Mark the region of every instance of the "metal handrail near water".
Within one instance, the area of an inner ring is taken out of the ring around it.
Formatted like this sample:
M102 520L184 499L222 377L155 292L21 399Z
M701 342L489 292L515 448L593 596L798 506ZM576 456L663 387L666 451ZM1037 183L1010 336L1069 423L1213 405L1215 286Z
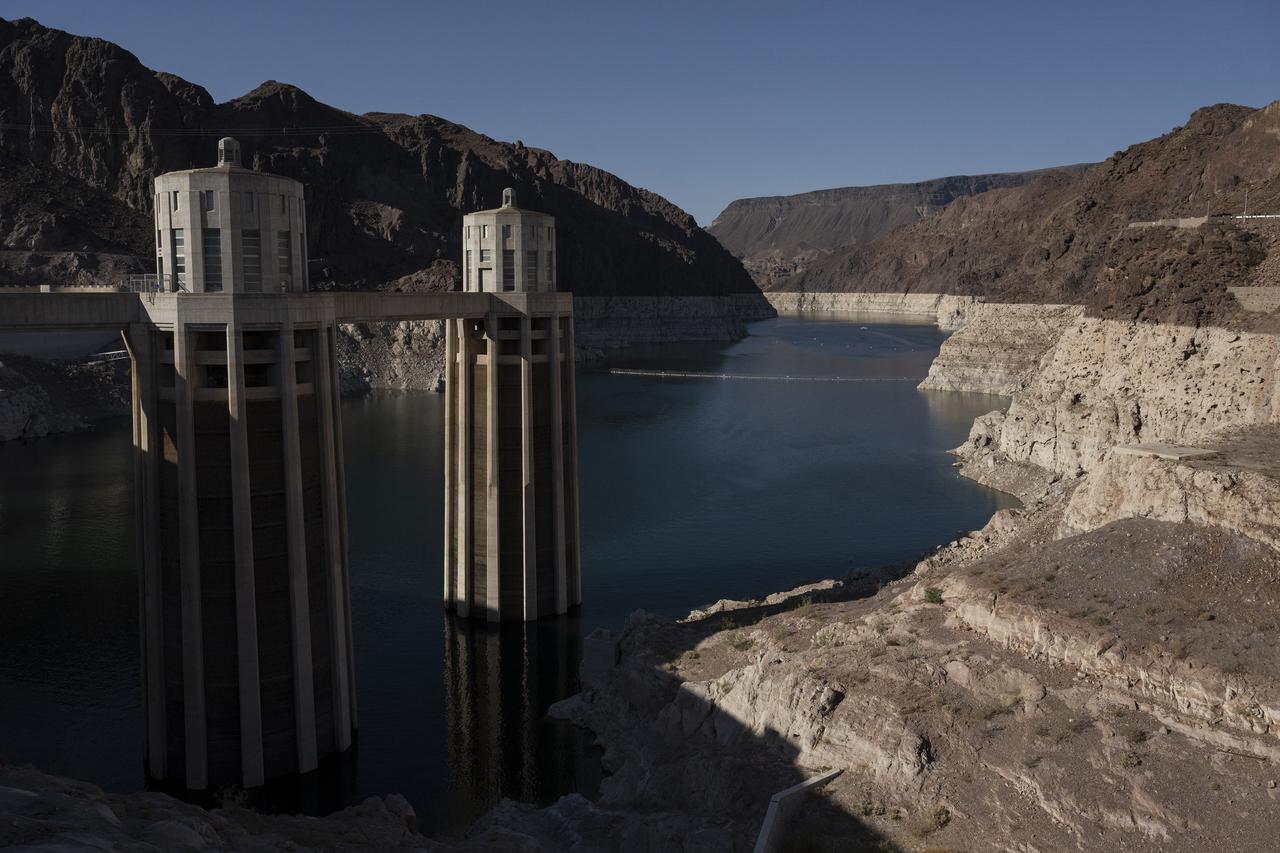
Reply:
M620 368L611 368L608 373L615 375L661 378L739 380L806 382L858 383L867 382L919 382L919 377L849 377L827 376L806 376L721 373L705 371L681 371Z

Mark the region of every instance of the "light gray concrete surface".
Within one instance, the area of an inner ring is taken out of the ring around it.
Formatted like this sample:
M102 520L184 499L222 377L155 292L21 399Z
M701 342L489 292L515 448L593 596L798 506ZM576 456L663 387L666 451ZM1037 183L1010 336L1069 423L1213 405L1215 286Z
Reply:
M772 796L753 853L776 853L782 849L795 813L801 806L805 797L824 786L843 772L841 769L835 769L811 778L777 793Z

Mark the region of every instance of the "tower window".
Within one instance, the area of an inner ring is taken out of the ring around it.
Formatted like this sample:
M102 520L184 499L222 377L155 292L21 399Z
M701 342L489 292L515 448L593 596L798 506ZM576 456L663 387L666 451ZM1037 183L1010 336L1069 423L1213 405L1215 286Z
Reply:
M525 274L526 280L526 288L531 290L536 289L538 282L538 274L537 251L526 251L526 270Z
M211 211L215 209L215 192L212 190L200 191L201 209L207 211Z
M202 253L204 284L204 291L209 292L219 292L223 290L221 248L220 229L204 229L202 233Z
M515 288L515 253L513 250L503 250L502 286L504 291L513 291Z
M465 251L464 278L464 289L469 289L471 280L472 251L469 249Z
M553 285L555 280L554 267L554 250L549 250L546 254L546 280L548 285Z
M286 230L277 233L277 241L278 273L283 276L291 275L292 271L291 238L291 232Z
M508 224L504 224L502 227L502 235L504 239L510 239L512 235L512 227Z
M489 227L487 224L481 226L481 238L485 240L489 239Z
M260 231L256 229L241 231L244 288L248 292L261 292L262 287L261 270L261 250Z
M287 214L287 208L286 197L283 193L279 195L280 205L280 214Z
M245 210L251 213L254 209L254 192L244 192L245 204Z
M171 229L171 244L173 248L173 271L176 286L182 289L186 288L185 245L185 234L184 229Z
M492 262L492 249L482 248L480 250L480 263L488 263Z

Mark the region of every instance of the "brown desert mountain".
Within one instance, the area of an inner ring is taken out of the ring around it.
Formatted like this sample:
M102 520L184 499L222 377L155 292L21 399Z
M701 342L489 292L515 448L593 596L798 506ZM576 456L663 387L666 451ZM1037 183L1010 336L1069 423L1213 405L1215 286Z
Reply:
M945 177L921 182L835 188L784 196L745 198L733 201L706 229L740 259L762 287L770 290L833 250L863 245L901 226L915 222L960 198L1000 188L1019 186L1053 171L1079 172L1088 165L1075 165L1053 170Z
M1024 185L959 198L935 214L895 230L870 243L834 251L781 285L780 290L806 292L930 292L980 296L998 302L1083 303L1105 316L1179 321L1211 319L1229 308L1226 286L1251 283L1251 271L1267 257L1269 240L1258 219L1242 229L1240 220L1213 221L1198 230L1153 229L1149 234L1128 228L1129 222L1242 213L1247 192L1250 213L1280 213L1280 101L1259 108L1221 104L1197 110L1185 124L1156 139L1136 144L1077 174L1051 173Z

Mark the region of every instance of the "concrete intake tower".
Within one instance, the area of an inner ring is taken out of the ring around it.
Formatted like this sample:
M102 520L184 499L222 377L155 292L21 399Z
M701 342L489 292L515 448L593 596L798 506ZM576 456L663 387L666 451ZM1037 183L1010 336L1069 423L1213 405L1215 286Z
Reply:
M535 307L535 295L556 291L555 220L549 215L517 208L513 189L506 189L501 208L467 214L463 224L463 285L466 292L503 294L494 311L482 320L449 320L446 327L445 603L461 615L482 616L489 620L532 620L544 615L561 614L581 602L578 533L578 493L573 318L552 302L550 312Z

